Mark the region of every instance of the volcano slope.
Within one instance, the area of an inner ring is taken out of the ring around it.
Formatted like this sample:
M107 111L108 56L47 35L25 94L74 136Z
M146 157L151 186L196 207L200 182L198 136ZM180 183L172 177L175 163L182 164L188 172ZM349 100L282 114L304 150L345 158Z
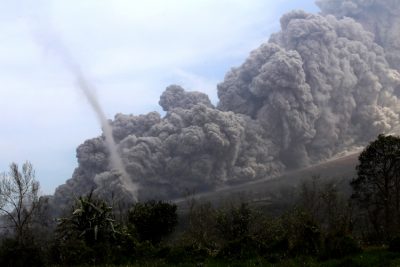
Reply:
M268 209L268 212L275 213L279 213L285 211L289 207L293 207L302 184L308 182L317 177L322 185L326 182L334 182L341 194L345 196L349 196L351 191L350 182L356 175L356 166L358 162L359 151L350 153L325 162L297 170L287 172L277 177L269 179L264 179L239 185L222 188L213 192L209 192L197 194L189 194L184 198L176 199L175 202L183 213L187 212L190 205L194 200L197 203L210 203L216 206L221 206L242 203L247 203L253 206L259 206Z

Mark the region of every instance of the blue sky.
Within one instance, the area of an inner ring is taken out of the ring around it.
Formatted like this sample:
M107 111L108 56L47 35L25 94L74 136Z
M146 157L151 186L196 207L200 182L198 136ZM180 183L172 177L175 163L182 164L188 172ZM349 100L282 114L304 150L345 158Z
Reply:
M292 9L301 9L311 12L318 12L313 0L151 0L146 1L132 0L101 1L97 0L20 0L10 1L0 0L0 166L0 171L7 171L10 162L22 163L27 160L33 163L44 194L52 193L56 187L70 177L76 165L75 150L82 141L101 134L101 130L95 115L81 93L76 87L73 79L51 48L53 35L61 39L95 86L95 92L108 117L112 118L117 113L141 114L156 110L161 111L158 102L160 94L169 84L179 84L189 90L204 91L216 103L216 84L223 80L224 75L231 67L239 65L252 50L267 40L270 34L279 30L279 17Z

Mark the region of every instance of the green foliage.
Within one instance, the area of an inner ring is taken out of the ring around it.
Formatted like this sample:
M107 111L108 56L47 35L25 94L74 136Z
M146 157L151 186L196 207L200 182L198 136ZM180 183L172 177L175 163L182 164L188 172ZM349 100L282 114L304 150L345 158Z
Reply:
M211 257L206 249L200 249L196 247L190 246L175 246L173 247L172 247L168 254L166 258L167 262L171 264L178 264L184 262L193 264L200 265L208 258Z
M216 221L216 225L215 225L219 239L220 247L218 254L218 256L226 259L246 259L252 257L258 253L257 245L251 237L250 233L250 229L253 217L252 211L246 203L242 203L238 206L231 206L225 209L223 208L217 211Z
M93 249L88 246L83 240L70 238L65 240L58 240L52 245L49 253L51 262L67 266L73 266L87 264L93 264L94 253Z
M290 254L295 255L317 255L320 251L321 247L322 237L320 229L310 214L302 210L296 209L283 216L282 221L286 236L288 244L288 250Z
M82 264L95 264L119 261L123 260L122 254L131 253L135 246L135 243L127 233L125 229L116 225L111 208L103 200L97 199L91 194L78 198L72 209L70 216L59 219L56 231L56 239L52 251L53 258L56 263L69 265Z
M10 266L11 267L23 267L28 266L37 267L44 266L44 258L45 260L44 254L40 248L34 243L26 244L28 243L21 243L16 239L4 239L0 247L0 266L6 267Z
M386 240L398 230L400 225L400 137L379 135L377 139L369 144L367 148L359 155L359 165L356 167L357 171L357 177L350 183L353 189L353 193L352 197L365 213L367 218L374 228L377 237Z
M147 201L149 202L141 203L139 202L133 205L128 215L128 220L131 225L133 225L140 241L149 241L153 244L157 244L161 242L162 239L172 233L174 229L177 224L177 212L176 214L177 207L175 204L171 204L160 201Z
M149 241L138 242L135 251L135 256L139 259L149 259L156 258L158 250L159 249L155 246Z
M197 204L193 202L190 206L188 217L189 222L187 228L183 234L180 247L191 247L196 251L206 251L210 255L214 255L217 248L217 237L216 222L217 212L210 203Z
M117 232L115 228L115 221L113 217L112 210L104 201L94 198L91 192L89 195L77 199L75 204L69 217L61 218L59 219L59 223L57 227L57 231L62 239L81 238L89 245L99 242L109 241L107 240L115 239Z
M395 267L399 266L400 262L400 254L396 253L389 252L382 248L369 248L358 254L346 257L342 259L331 259L320 263L316 266L335 267Z
M351 237L351 230L353 227L352 209L347 200L338 190L338 179L322 181L319 176L314 176L311 180L307 180L302 183L299 198L299 203L301 208L309 217L309 221L312 221L319 229L321 242L318 248L319 257L326 259L331 258L340 258L360 252L359 244Z
M221 248L218 252L217 257L220 258L226 259L232 261L250 259L258 256L258 248L254 240L248 237L242 237L244 238L240 238L226 242Z
M238 207L233 206L226 210L222 209L217 212L216 223L216 228L221 238L229 242L239 240L237 239L242 239L247 237L249 233L249 228L251 217L251 211L247 204L243 203Z
M113 264L132 266L400 266L400 238L392 238L388 251L382 249L375 252L361 250L359 244L352 236L352 209L340 194L334 181L321 183L320 178L313 178L310 182L302 184L297 206L278 217L270 217L246 203L215 209L210 203L196 204L194 200L189 207L189 213L179 228L185 232L175 235L176 239L170 239L170 244L161 241L175 230L178 220L176 205L158 201L152 201L134 204L127 214L120 214L127 219L126 223L117 224L110 206L104 201L95 197L91 194L78 198L73 206L69 216L59 219L52 245L36 247L34 242L22 244L14 240L4 241L0 247L0 266L43 266L47 263L59 266L79 266ZM46 255L43 253L45 246L51 247ZM395 210L391 203L390 210Z
M361 248L357 241L352 238L351 236L343 235L332 235L326 237L324 243L324 247L323 252L321 256L321 258L328 259L338 258L342 258L346 256L353 255L361 252Z
M301 185L298 203L300 208L307 213L316 224L318 224L322 232L332 235L339 233L346 234L350 234L352 226L352 208L348 201L348 196L343 195L343 192L339 192L339 184L348 181L343 181L343 179L335 179L323 180L318 176L314 176L309 180L305 180Z
M287 236L287 230L284 226L283 221L283 217L271 218L262 215L259 222L256 223L256 228L252 232L252 238L257 244L259 253L265 257L272 262L277 262L281 260L287 256L289 248L289 243Z

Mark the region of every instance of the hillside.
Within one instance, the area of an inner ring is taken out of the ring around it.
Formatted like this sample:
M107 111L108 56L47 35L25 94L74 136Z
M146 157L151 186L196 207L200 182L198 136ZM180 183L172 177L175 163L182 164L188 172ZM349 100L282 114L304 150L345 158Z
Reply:
M242 201L248 202L255 205L286 205L293 201L294 194L301 183L318 175L323 180L332 180L336 181L345 194L348 190L348 183L355 175L355 169L358 160L359 152L353 152L353 153L316 165L298 170L286 172L285 174L274 178L266 179L230 187L221 188L213 192L195 194L184 199L177 199L175 201L183 211L186 207L187 200L193 198L201 202L211 202L215 204L221 204L229 202Z

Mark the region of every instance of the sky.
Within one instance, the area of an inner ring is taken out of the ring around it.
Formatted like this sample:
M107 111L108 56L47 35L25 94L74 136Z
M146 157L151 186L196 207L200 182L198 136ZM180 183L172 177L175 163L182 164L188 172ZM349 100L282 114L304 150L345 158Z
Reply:
M7 172L10 163L15 162L21 165L26 161L31 161L36 171L36 178L40 181L42 194L52 194L56 187L70 178L77 163L75 155L76 147L87 139L101 135L101 127L93 111L63 62L60 52L66 49L79 65L93 86L94 91L108 118L112 119L116 113L140 115L153 111L163 112L158 104L159 97L168 85L177 84L189 90L206 92L215 105L218 101L216 87L229 69L242 63L252 50L268 40L271 33L279 31L279 17L292 9L302 9L309 12L319 12L313 0L114 0L0 0L0 172Z

